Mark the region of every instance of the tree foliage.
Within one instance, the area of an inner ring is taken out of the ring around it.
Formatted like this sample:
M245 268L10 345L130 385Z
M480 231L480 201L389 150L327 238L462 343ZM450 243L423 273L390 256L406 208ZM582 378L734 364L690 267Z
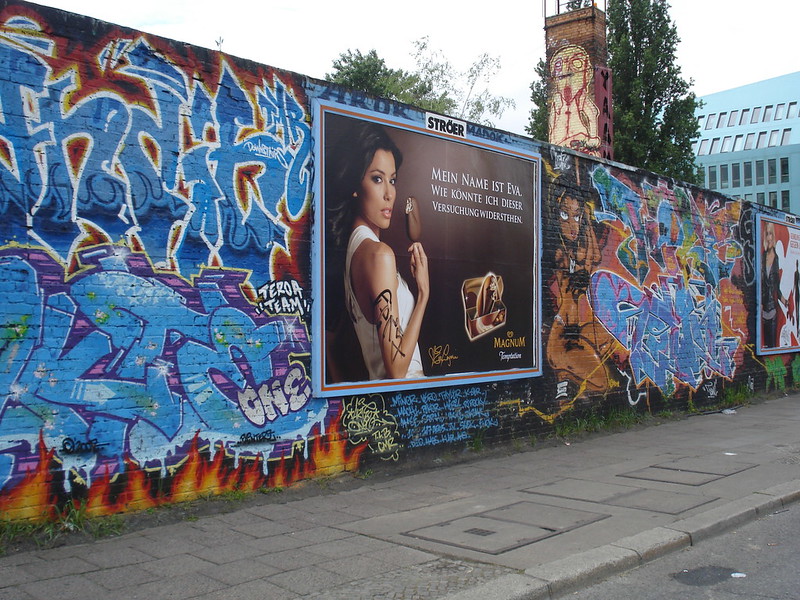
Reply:
M531 97L534 107L531 111L528 125L525 128L527 133L537 140L548 140L549 107L548 104L548 70L544 59L540 59L535 68L535 73L537 77L530 85L531 91Z
M699 101L690 89L692 82L682 78L680 66L676 63L676 51L679 40L676 27L670 20L668 0L609 0L607 12L609 64L613 76L614 148L615 160L692 183L701 182L690 143L698 136L698 124L695 118L695 111ZM536 68L536 78L531 85L531 99L534 104L526 131L536 139L548 139L547 65L541 60Z
M454 116L487 125L493 125L492 119L501 117L506 108L515 106L512 99L490 93L489 84L500 69L500 60L483 52L465 72L457 71L439 50L431 49L428 37L415 41L413 56L417 67L413 72L390 68L374 49L365 54L358 50L344 52L332 62L333 71L326 75L326 79L335 83L372 94L411 104L423 109Z
M429 110L446 113L454 110L455 102L446 96L435 91L429 77L424 78L420 74L407 72L401 69L393 69L388 67L383 59L378 56L376 50L372 49L366 54L356 51L348 50L333 61L333 72L326 75L326 79L335 83L374 95L416 105Z
M679 40L676 27L670 18L668 0L610 0L608 4L608 47L610 56L609 65L613 75L614 155L616 160L691 182L697 182L698 175L690 142L698 136L698 124L694 114L699 102L694 93L690 91L691 83L683 79L675 54Z

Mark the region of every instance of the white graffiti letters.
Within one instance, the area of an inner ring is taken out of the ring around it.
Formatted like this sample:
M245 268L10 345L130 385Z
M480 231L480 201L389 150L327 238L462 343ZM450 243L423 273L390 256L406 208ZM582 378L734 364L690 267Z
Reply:
M299 410L305 406L311 396L311 390L304 369L296 365L291 367L284 378L275 378L259 386L257 390L249 387L239 391L237 399L242 412L249 421L258 427L262 427L268 422L272 422L280 417Z

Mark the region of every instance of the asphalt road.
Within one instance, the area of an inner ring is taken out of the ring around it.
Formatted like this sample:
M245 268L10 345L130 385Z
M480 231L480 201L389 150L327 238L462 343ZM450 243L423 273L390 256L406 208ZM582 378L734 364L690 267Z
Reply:
M702 542L685 550L669 555L565 597L571 600L618 600L622 599L653 600L709 599L714 600L800 600L800 503L785 508L722 535Z

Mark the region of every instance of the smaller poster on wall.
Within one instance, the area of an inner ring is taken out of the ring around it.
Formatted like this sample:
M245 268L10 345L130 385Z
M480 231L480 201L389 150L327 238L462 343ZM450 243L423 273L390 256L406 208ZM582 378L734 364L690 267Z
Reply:
M541 355L539 305L539 211L540 161L537 155L471 138L467 123L429 114L420 122L373 114L337 104L318 103L315 116L318 160L314 265L315 271L315 393L322 396L405 389L536 376L541 373Z
M758 275L757 280L758 309L757 322L757 350L759 354L772 354L800 350L800 226L767 215L757 215L757 225L756 266Z

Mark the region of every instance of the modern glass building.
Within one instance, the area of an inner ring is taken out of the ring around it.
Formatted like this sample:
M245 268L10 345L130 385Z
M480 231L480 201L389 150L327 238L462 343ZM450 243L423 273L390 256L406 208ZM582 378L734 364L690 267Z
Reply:
M793 213L800 213L800 118L797 105L800 100L800 71L793 73L700 97L703 103L696 113L700 127L700 136L694 145L697 164L703 169L706 187L728 195L778 208Z

